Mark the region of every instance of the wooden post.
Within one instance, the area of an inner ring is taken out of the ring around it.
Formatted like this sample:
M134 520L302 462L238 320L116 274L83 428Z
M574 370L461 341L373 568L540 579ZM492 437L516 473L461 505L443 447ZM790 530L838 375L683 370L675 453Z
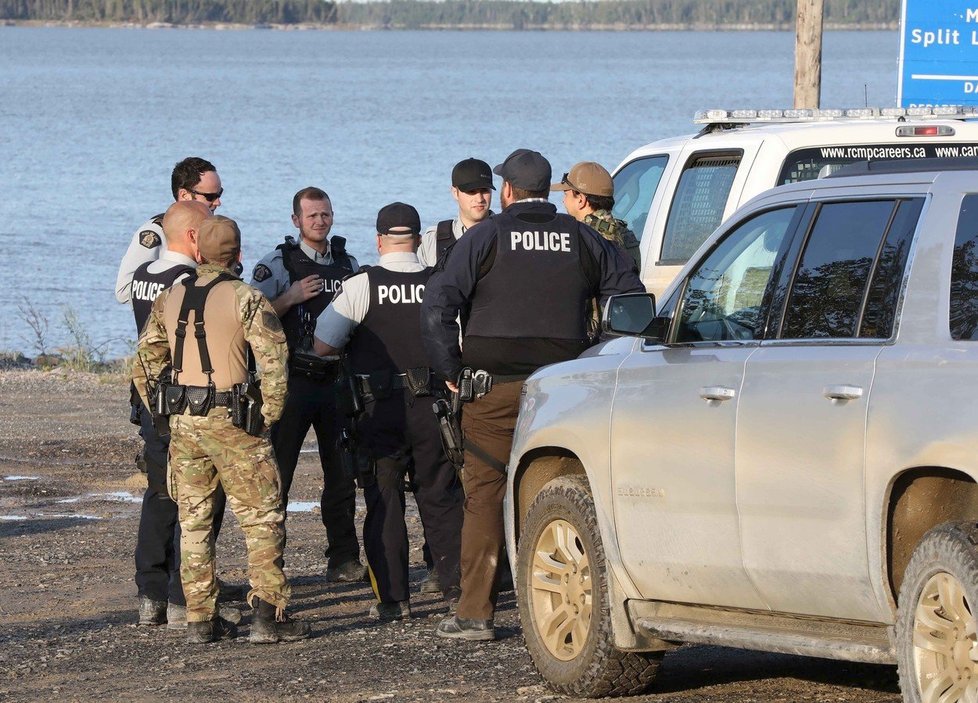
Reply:
M794 85L794 108L818 108L820 104L823 15L823 0L797 0L795 64Z

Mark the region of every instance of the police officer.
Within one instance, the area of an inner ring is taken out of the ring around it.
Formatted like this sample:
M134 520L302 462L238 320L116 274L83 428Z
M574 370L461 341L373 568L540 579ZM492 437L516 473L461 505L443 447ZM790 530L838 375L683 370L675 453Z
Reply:
M254 608L250 641L262 643L307 638L309 625L289 619L284 612L291 592L281 566L285 534L279 478L269 442L261 436L257 417L249 428L238 400L255 397L248 394L256 366L261 369L262 417L270 426L280 418L287 390L285 337L278 317L264 296L227 270L240 259L240 233L235 221L217 215L201 223L197 238L197 274L159 295L139 339L133 379L145 403L149 379L156 379L167 364L172 366L172 385L164 391L170 422L170 482L177 498L181 528L181 577L187 602L188 642L207 643L229 632L217 615L218 586L214 573L212 529L215 488L223 483L246 539L251 587L247 600Z
M358 424L359 440L369 459L370 468L362 478L367 512L363 530L366 558L378 601L369 612L378 619L400 619L410 616L408 581L408 540L404 517L404 478L413 463L416 501L445 598L450 604L458 598L461 494L455 471L444 455L436 417L432 412L432 396L440 392L423 353L419 327L420 306L431 270L420 263L416 255L421 220L413 207L397 201L379 210L377 221L378 266L368 268L345 281L340 292L322 315L316 330L316 351L322 355L336 354L344 346L365 407Z
M588 299L644 290L631 262L594 230L561 213L547 201L551 177L550 163L538 152L519 148L492 170L504 179L500 192L503 211L472 227L456 244L443 269L430 279L422 307L422 336L431 364L453 391L464 367L488 371L495 381L489 393L465 405L462 421L465 443L463 482L465 496L461 554L462 592L456 613L439 623L436 632L441 637L480 640L495 639L493 621L498 589L497 571L504 544L502 506L506 485L506 465L511 447L522 381L540 366L577 357L588 345L586 313ZM457 317L464 306L470 309L461 350Z
M168 629L181 629L186 626L185 600L179 574L179 529L176 504L167 492L166 473L169 436L161 437L154 425L150 412L139 402L140 435L144 442L143 457L147 475L147 488L143 497L135 554L136 573L135 577L139 598L139 625L158 625L167 623ZM158 260L142 264L134 271L131 288L131 299L138 334L144 327L155 299L165 290L194 272L196 268L195 249L197 234L201 224L213 213L203 203L190 201L176 201L161 219L167 246ZM219 485L215 494L214 539L218 535L223 518L225 494Z
M213 212L220 205L223 192L220 178L213 164L206 160L198 157L188 157L175 164L171 174L171 189L174 201L195 201L203 203ZM121 303L129 303L132 277L135 271L141 264L157 260L166 248L166 244L162 224L164 215L160 214L153 217L136 230L118 269L116 285L116 299Z
M614 182L609 172L597 162L578 162L564 175L560 182L552 184L550 190L563 193L563 202L566 212L579 221L591 227L605 238L613 243L634 259L638 271L641 272L640 246L635 234L629 229L627 223L614 217L611 211L615 203L614 194Z
M344 471L336 449L339 427L333 386L336 382L338 363L323 361L312 353L313 335L318 317L330 300L341 281L359 268L357 261L345 251L345 238L337 236L328 237L334 220L330 197L320 188L308 187L297 192L293 199L292 221L299 234L299 242L290 237L254 267L251 284L266 296L281 319L288 341L290 353L289 393L282 419L272 430L271 439L282 478L283 503L287 506L289 493L302 445L310 426L315 429L324 481L321 503L321 517L327 532L327 581L359 581L365 578L366 570L359 560L360 547L355 530L355 478Z
M434 266L438 261L465 232L469 228L492 214L490 210L493 190L492 173L490 167L486 162L473 158L468 158L458 163L453 167L451 192L458 205L458 216L453 219L440 221L437 225L430 227L423 233L418 253L419 260L426 266Z

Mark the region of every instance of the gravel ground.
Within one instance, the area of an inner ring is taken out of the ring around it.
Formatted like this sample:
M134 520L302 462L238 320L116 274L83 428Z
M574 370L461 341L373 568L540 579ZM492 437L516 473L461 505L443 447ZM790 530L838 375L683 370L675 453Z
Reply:
M128 419L128 383L121 376L0 369L0 701L169 700L259 701L324 700L348 703L363 701L537 701L572 700L552 693L539 678L525 650L512 593L504 595L497 618L498 642L460 643L436 639L432 630L445 609L434 595L412 597L413 618L397 624L379 624L365 617L373 598L366 584L332 584L325 582L324 533L317 510L289 514L286 568L294 588L293 613L312 623L313 638L299 643L259 646L247 644L248 610L238 638L196 647L162 628L136 628L132 558L143 482L132 461L140 443ZM726 703L816 701L899 702L894 669L721 648L687 646L666 656L652 693L634 701ZM225 581L244 583L246 562L243 535L230 515L218 544L218 566ZM312 455L303 455L293 489L293 500L317 502L322 480ZM424 578L417 511L408 516L414 542L412 580Z

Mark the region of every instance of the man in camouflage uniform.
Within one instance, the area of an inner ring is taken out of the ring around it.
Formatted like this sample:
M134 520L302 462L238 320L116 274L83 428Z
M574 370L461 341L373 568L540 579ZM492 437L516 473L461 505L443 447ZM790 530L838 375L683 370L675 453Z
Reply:
M573 166L569 172L565 173L559 183L552 184L550 191L564 191L564 206L567 213L597 231L605 239L611 242L634 260L636 273L641 274L640 247L638 239L623 220L614 218L611 211L614 205L614 184L610 173L597 162L579 162ZM600 306L593 300L590 306L588 330L591 339L597 339L600 328Z
M290 620L284 613L290 590L282 568L285 531L279 476L270 445L265 436L252 436L232 423L229 408L232 388L248 379L248 347L262 370L263 405L261 411L268 426L280 418L287 393L286 340L277 315L261 293L242 282L227 269L240 260L240 232L233 220L219 216L203 221L197 235L197 274L159 295L139 340L133 380L146 406L153 407L147 396L147 381L158 378L166 366L173 364L173 385L186 388L187 408L170 416L169 491L177 500L181 530L181 578L187 602L188 642L207 643L229 632L225 624L217 618L218 585L215 576L212 526L215 490L220 483L246 537L251 589L246 599L255 609L250 638L252 642L272 642L308 637L309 624ZM208 388L215 393L213 402L203 404L191 415L190 398L202 398ZM205 296L197 304L183 305L194 287ZM186 343L178 343L178 331Z
M596 162L579 162L572 167L570 171L564 174L560 182L552 185L550 191L564 191L564 205L568 214L599 232L606 240L610 241L634 259L638 271L641 272L639 241L624 221L613 217L611 210L614 205L614 184L609 172Z

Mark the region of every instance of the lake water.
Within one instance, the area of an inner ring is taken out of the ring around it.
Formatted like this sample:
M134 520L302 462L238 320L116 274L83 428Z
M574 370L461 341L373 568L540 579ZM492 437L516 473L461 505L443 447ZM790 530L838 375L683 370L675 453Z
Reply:
M172 202L168 180L173 164L186 155L202 155L217 165L226 193L220 213L236 218L242 227L245 271L291 232L291 197L301 186L318 185L331 193L336 221L332 232L349 238L348 248L366 264L376 261L372 229L378 207L397 199L416 205L426 225L455 214L449 186L450 169L457 160L474 155L495 165L516 147L533 147L549 158L557 176L579 160L596 160L613 169L633 148L660 138L694 131L691 114L705 107L790 107L792 99L794 34L786 32L443 32L91 29L0 27L0 349L37 353L19 307L28 302L48 320L51 347L65 343L64 313L70 306L89 335L113 357L128 353L136 336L130 309L114 302L113 289L118 263L136 227ZM895 105L898 49L897 32L829 32L824 41L822 106Z

